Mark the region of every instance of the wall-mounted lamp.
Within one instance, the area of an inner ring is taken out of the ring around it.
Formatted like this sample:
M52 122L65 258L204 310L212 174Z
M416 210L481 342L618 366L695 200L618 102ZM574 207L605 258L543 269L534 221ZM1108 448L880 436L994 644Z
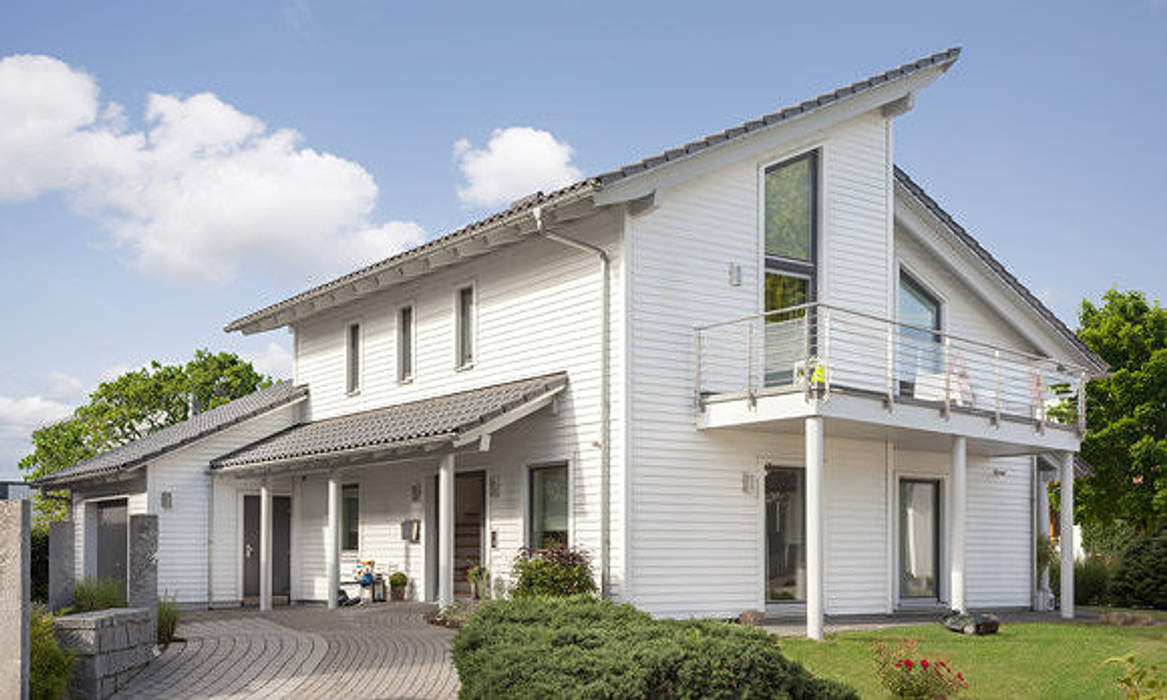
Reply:
M742 282L742 268L740 264L730 262L728 268L728 282L731 287L740 287Z
M416 482L410 485L410 497L412 502L418 502L421 500L422 492L421 484Z
M488 491L491 498L498 498L500 491L499 477L495 475L491 475L488 480Z
M742 480L742 492L748 495L755 493L756 475L750 472L743 472L741 476Z
M173 500L172 497L172 492L168 491L162 491L161 494L161 507L166 510L171 509Z

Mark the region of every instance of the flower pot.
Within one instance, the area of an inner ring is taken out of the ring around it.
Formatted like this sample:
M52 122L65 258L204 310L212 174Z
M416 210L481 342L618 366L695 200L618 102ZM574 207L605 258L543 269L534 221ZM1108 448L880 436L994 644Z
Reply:
M406 586L390 586L391 601L403 601L405 598Z

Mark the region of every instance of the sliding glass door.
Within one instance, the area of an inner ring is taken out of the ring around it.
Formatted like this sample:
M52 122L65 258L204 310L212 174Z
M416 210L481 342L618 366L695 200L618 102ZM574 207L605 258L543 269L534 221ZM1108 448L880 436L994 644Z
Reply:
M899 504L900 538L900 598L938 598L940 525L940 484L935 480L902 479L900 483Z
M766 566L766 598L768 602L804 601L806 588L805 543L805 470L800 468L769 467L765 476Z

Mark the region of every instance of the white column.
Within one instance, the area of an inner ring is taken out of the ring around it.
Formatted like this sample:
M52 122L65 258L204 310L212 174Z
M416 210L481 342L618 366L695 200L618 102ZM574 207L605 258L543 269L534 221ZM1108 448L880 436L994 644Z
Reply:
M1048 494L1048 483L1042 476L1042 471L1039 467L1035 467L1035 478L1037 482L1036 515L1037 525L1037 535L1047 546L1050 541L1049 503ZM1037 601L1039 610L1044 611L1052 609L1050 605L1051 597L1049 575L1049 563L1038 572L1038 590Z
M1061 536L1060 540L1061 558L1061 568L1060 605L1062 618L1069 619L1074 618L1074 523L1073 519L1074 499L1074 453L1067 452L1062 454L1060 520Z
M260 499L260 550L259 555L260 577L259 606L261 611L271 610L272 579L272 506L270 485L266 476L261 484Z
M438 602L440 609L453 604L454 550L454 503L455 457L453 453L441 457L439 468L438 505L439 522L438 557Z
M949 549L950 573L950 607L960 612L967 612L965 578L965 543L966 521L967 464L967 439L962 436L954 436L952 442L951 469L951 528Z
M823 419L819 417L805 418L806 520L806 579L807 583L806 605L807 638L823 640L824 560L823 552L824 502L824 448Z
M338 476L334 472L329 474L328 487L326 546L326 561L328 589L327 598L329 608L334 608L338 606L337 592L339 588L339 552L340 486Z

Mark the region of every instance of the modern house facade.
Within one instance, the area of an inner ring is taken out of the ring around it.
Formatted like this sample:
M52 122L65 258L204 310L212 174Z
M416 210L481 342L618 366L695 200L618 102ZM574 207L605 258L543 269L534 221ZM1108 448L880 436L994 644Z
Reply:
M746 610L806 615L810 637L821 637L823 614L886 613L923 607L1024 608L1047 605L1034 557L1050 465L1070 502L1084 407L1063 401L1106 365L894 163L894 121L959 58L954 48L550 194L537 193L484 220L231 322L226 330L251 334L289 328L295 340L293 379L65 470L38 485L71 490L79 575L124 575L124 522L128 513L159 515L159 588L194 606L335 600L359 560L410 576L410 597L446 603L469 592L465 571L483 565L501 594L520 547L565 543L591 552L605 595L665 616L733 617Z

